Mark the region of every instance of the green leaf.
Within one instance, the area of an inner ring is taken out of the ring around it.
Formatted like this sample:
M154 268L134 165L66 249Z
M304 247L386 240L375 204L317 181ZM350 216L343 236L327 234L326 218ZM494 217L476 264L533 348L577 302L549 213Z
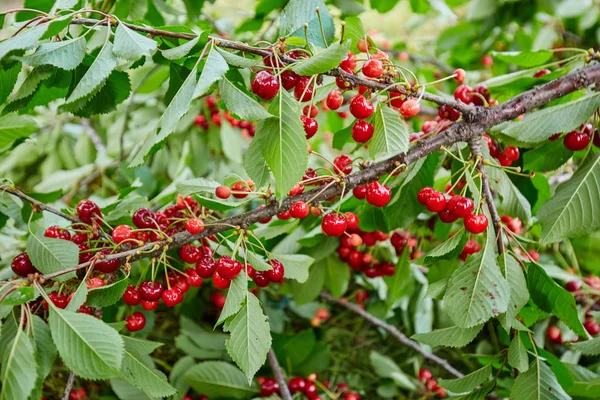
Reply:
M551 313L557 317L576 334L583 338L589 337L578 317L576 304L573 295L553 280L542 267L535 263L529 263L527 271L527 282L531 298L538 307L543 311Z
M180 58L185 57L194 47L200 39L200 34L192 40L188 41L181 45L167 50L163 50L161 54L168 60L176 60Z
M111 284L89 290L86 305L99 308L107 307L116 303L121 299L124 292L129 284L129 279L126 277Z
M270 181L270 171L261 151L261 145L259 140L252 140L244 157L244 168L249 177L255 182L257 189L264 186Z
M552 171L557 169L565 163L572 157L573 153L565 147L562 140L553 140L533 150L527 151L523 154L523 168L528 171L533 171L537 172L544 171Z
M271 347L271 338L269 324L266 317L263 312L258 299L251 293L247 291L246 302L238 313L224 324L224 331L230 332L231 336L226 342L226 346L228 353L234 361L247 376L249 384L256 373L265 362L268 352Z
M369 356L370 362L373 367L375 373L380 377L392 379L397 386L410 391L415 391L418 387L411 377L404 373L392 359L381 354L375 351L371 351Z
M600 193L600 154L596 154L582 164L571 178L558 187L553 197L542 206L538 213L538 218L542 224L542 233L540 239L543 244L552 243L570 237L583 235L596 230L600 227L600 208L598 204L598 193Z
M78 376L85 379L107 379L119 375L120 368L123 357L123 341L117 331L96 318L87 314L75 313L57 308L50 302L49 324L54 342L62 359L67 367Z
M391 107L380 105L374 116L374 133L369 148L369 153L373 158L382 153L389 155L401 152L407 152L409 141L408 128L406 124Z
M454 259L461 253L468 239L465 229L463 228L456 232L453 236L427 253L423 260L423 264L429 265L437 260L444 259L442 260Z
M21 52L31 49L35 47L50 25L45 23L28 30L1 42L0 43L0 61L8 55L17 52Z
M446 291L448 283L450 277L449 276L429 284L426 292L425 297L441 300L443 297Z
M526 371L529 367L529 360L527 351L523 343L519 334L517 334L512 340L509 347L508 356L508 361L510 366L517 369L522 373Z
M324 285L325 275L325 269L315 265L310 269L308 278L305 283L301 283L294 281L291 282L292 291L292 295L296 303L300 305L308 303L318 298L321 291Z
M337 42L317 53L311 57L301 60L293 65L292 70L298 74L304 76L311 76L324 73L332 69L337 67L347 54L349 49L349 40L343 45Z
M388 308L391 308L397 300L401 299L405 295L407 295L412 285L411 273L409 255L409 251L403 251L396 266L396 270L393 276L387 276L383 278L388 288L388 292L386 300Z
M472 342L483 328L483 324L464 329L456 326L436 330L426 333L421 333L413 335L412 338L422 343L433 347L437 346L456 347L458 348L463 347Z
M178 359L175 363L169 375L169 380L179 393L185 393L190 389L189 385L185 381L185 375L195 364L194 359L190 356L186 356Z
M271 254L272 258L277 260L283 264L286 279L293 279L301 283L306 282L309 276L308 272L310 267L315 261L312 257L302 254Z
M600 337L592 339L578 342L572 344L572 348L586 355L596 355L600 354Z
M350 49L357 49L357 45L359 40L364 38L366 34L362 21L359 17L353 17L349 17L344 20L345 24L345 30L344 39L351 39Z
M512 388L510 400L554 400L571 399L564 390L557 381L556 377L552 371L538 356L531 363L528 370L517 377Z
M222 98L226 105L228 110L236 115L241 119L253 121L258 121L267 119L274 116L265 110L261 105L238 88L226 77L225 77L219 81L219 88ZM275 98L271 104L273 104L276 100Z
M236 278L232 280L227 295L225 304L219 316L216 326L217 326L226 321L230 317L236 314L240 310L248 292L247 283L248 277L243 271Z
M206 62L202 71L193 95L194 98L202 96L207 93L211 86L216 82L223 78L229 67L226 61L220 53L213 48L208 55Z
M325 280L325 284L334 297L342 297L348 288L351 277L351 271L347 264L340 260L337 254L326 258L323 262L326 276ZM305 282L308 278L308 267L306 270L306 276L303 280L299 280L300 283Z
M89 98L95 94L105 83L111 73L117 67L117 61L112 51L113 44L107 40L96 58L66 100L62 107L66 110L76 110L81 108Z
M50 330L47 324L39 317L35 315L31 317L33 321L31 334L34 346L36 360L38 361L37 365L38 371L38 381L42 382L45 377L49 374L57 354L57 351L52 339Z
M33 67L45 65L52 65L65 70L73 70L83 61L86 50L86 43L84 35L73 39L41 44L34 53L20 58L23 63Z
M517 66L525 68L530 68L542 65L548 62L553 56L553 52L546 50L537 50L539 51L521 52L491 52L494 58L509 64L517 65Z
M185 376L185 380L197 393L201 393L209 397L221 398L244 399L255 395L260 391L253 385L249 385L246 376L237 368L229 363L218 361L207 361L196 365L189 370Z
M60 271L67 268L77 265L79 261L79 248L72 242L59 239L45 237L37 233L32 233L27 240L27 252L34 266L42 273L47 274ZM55 278L60 281L69 279L75 276L75 272L71 272Z
M304 28L304 24L308 24L308 38L309 42L320 47L328 47L323 41L318 15L315 11L315 7L319 7L321 14L321 18L323 25L323 31L328 42L331 42L335 31L334 23L323 0L290 0L280 14L280 27L279 36L295 36L305 39Z
M37 375L37 368L34 347L26 333L20 328L14 315L10 315L2 328L2 336L0 336L0 359L1 363L0 376L0 380L2 384L0 391L0 400L27 400L34 387Z
M12 306L24 304L35 299L34 293L35 292L34 288L30 286L22 287L12 291L12 292L4 297L7 291L11 289L11 285L6 285L0 289L0 294L3 298L2 303L1 301L2 306Z
M275 178L276 184L276 197L284 197L297 182L301 180L308 163L308 154L305 135L300 119L298 103L285 91L281 91L270 104L269 111L278 118L270 118L261 122L256 129L257 133L254 140L259 140L262 154Z
M219 47L215 47L216 51L218 51L226 61L229 65L240 68L252 68L260 63L260 59L252 59L236 55L223 49Z
M84 304L86 300L88 291L86 283L83 281L81 281L78 287L73 296L70 300L65 310L73 312L77 312L80 306Z
M510 289L499 268L494 251L495 243L493 234L488 228L487 240L480 252L470 256L466 263L462 265L451 275L444 298L445 308L453 322L459 327L466 328L481 324L494 317L506 311L510 296Z
M5 66L0 64L0 104L3 104L7 99L13 90L15 86L19 76L22 67L21 63L13 63L9 66ZM2 147L0 144L0 148Z
M457 393L465 393L471 391L480 385L492 379L492 363L485 366L460 378L454 379L439 379L439 385L452 392Z
M243 140L239 130L233 128L230 124L226 123L221 125L220 132L221 146L224 154L229 160L237 164L242 164L242 144Z
M509 285L510 291L510 300L505 315L501 316L500 320L505 330L509 332L513 320L527 303L529 299L529 292L527 288L527 282L523 270L517 260L510 254L503 253L503 254L499 256L499 262L500 268Z
M460 396L452 397L453 400L481 400L486 399L488 395L493 391L496 385L496 381L493 380L483 385L478 389L470 393L466 394Z
M0 117L0 149L12 144L15 140L28 137L33 133L38 131L38 127L37 124L33 118L29 116L20 116L12 113Z
M507 215L519 218L524 222L528 222L531 218L531 205L503 170L491 167L486 169L492 181L492 185L499 193L502 199L501 205L500 209Z
M120 22L116 29L114 41L113 52L118 58L135 61L144 56L150 56L157 50L157 42L130 29L124 23Z
M386 13L390 11L395 7L399 0L371 0L370 3L372 8L376 10L381 14Z
M193 194L205 192L210 193L214 193L215 189L220 185L218 182L211 180L203 178L194 178L181 181L176 181L176 189L183 197Z
M570 131L576 128L582 123L587 121L600 106L600 93L595 93L584 96L572 101L526 114L522 120L507 122L497 126L492 130L497 132L499 131L508 136L515 139L526 147L536 143L545 142L553 133Z
M292 231L299 225L299 220L292 220L292 221L281 223L279 221L275 221L276 223L271 224L264 226L260 226L254 230L254 234L258 237L265 239L271 239Z

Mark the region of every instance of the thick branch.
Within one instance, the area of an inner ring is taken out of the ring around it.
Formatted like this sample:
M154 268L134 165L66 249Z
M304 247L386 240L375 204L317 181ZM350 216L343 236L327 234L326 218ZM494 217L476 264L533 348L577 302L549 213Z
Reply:
M355 304L334 297L327 293L323 292L320 296L324 299L343 307L351 311L360 316L372 324L386 331L397 341L421 354L425 358L433 362L441 367L457 378L464 376L461 372L455 369L448 361L437 356L425 350L416 342L412 340L402 333L395 327L379 319Z
M13 188L6 186L2 186L0 189L2 191L7 192L28 202L31 203L33 210L36 211L43 210L54 214L75 223L79 222L78 218L64 213L45 204L27 195L17 188Z
M268 360L271 368L274 374L276 380L279 386L280 395L283 400L292 400L292 396L290 392L281 367L272 348L268 351Z

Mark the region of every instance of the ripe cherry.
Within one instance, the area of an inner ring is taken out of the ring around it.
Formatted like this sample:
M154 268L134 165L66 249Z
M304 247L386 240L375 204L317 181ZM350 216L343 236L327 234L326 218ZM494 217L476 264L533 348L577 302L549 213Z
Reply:
M332 90L327 97L326 102L327 106L332 110L336 110L340 108L343 102L343 97L339 90Z
M123 301L125 304L134 306L139 304L141 299L140 294L135 286L131 285L129 285L124 292L122 297Z
M374 125L363 120L359 120L354 123L352 130L352 139L359 143L364 143L368 141L372 138L374 131Z
M310 139L311 138L315 135L318 130L318 123L315 119L304 116L306 115L301 115L300 118L303 123L303 127L306 135L306 139Z
M311 100L313 96L313 85L309 85L310 81L310 77L301 77L296 85L294 90L294 94L297 100L301 102L306 102Z
M339 67L345 71L349 73L352 73L356 67L355 57L354 53L350 52L348 52L344 59L340 62Z
M149 280L142 282L138 290L140 294L141 300L151 301L155 301L159 300L163 291L163 287L161 283L157 281L153 282Z
M182 260L187 263L191 264L196 262L202 255L202 251L192 244L186 244L179 248L179 255Z
M154 310L158 307L159 303L159 301L157 300L155 301L141 300L141 305L143 309L150 311Z
M104 282L101 278L97 277L96 277L89 279L86 283L87 289L93 289L97 288L102 287L106 284Z
M288 387L290 391L291 394L298 393L303 393L306 386L305 380L301 377L295 377L290 379L288 383Z
M219 277L229 280L235 279L242 269L242 265L239 261L232 259L228 256L222 256L217 262L216 272L221 276Z
M419 381L424 382L428 381L428 380L432 379L433 376L431 372L427 369L422 368L422 369L419 370L417 377Z
M377 181L372 181L374 182L369 183L367 187L366 199L368 203L377 207L383 207L388 204L391 198L391 192L390 188L382 184Z
M513 146L508 146L504 149L504 153L507 158L511 161L516 161L519 159L520 153L518 148Z
M400 108L404 103L406 100L406 96L402 94L399 92L394 91L390 91L389 94L389 103L392 107L396 108Z
M380 77L383 73L383 67L382 63L379 59L371 58L370 60L366 61L362 68L362 72L366 77L375 79Z
M192 218L187 220L185 225L186 229L190 234L195 235L201 233L204 229L204 224L202 220L196 218Z
M285 272L284 267L278 260L273 259L268 262L272 266L272 270L264 271L266 276L271 282L278 283L283 281L284 276Z
M38 272L31 262L27 253L25 252L19 254L12 260L11 267L12 271L19 276L24 277L30 274Z
M157 217L155 213L149 209L143 208L139 208L134 214L132 218L133 223L137 228L142 229L156 229L157 225L156 221Z
M51 226L45 231L44 236L46 237L59 239L64 240L71 240L71 235L68 230L65 229L55 225Z
M352 160L349 156L345 155L341 155L337 157L336 157L333 162L334 166L334 169L337 174L349 174L352 170Z
M362 185L358 186L353 189L353 193L354 197L360 200L364 199L366 196L367 189L365 185Z
M362 95L358 94L359 95L354 96L350 102L349 108L351 113L355 118L360 119L365 119L369 117L373 114L375 108L372 103L368 100Z
M243 182L237 182L232 185L232 191L238 193L232 193L234 198L238 198L239 199L244 198L248 196L247 192L249 192L250 188Z
M347 222L347 229L351 231L358 229L359 224L359 220L357 215L354 213L349 211L344 214L346 218Z
M289 211L285 211L276 215L278 219L283 220L287 220L291 218L291 215Z
M300 201L293 203L289 210L291 217L299 219L302 219L308 216L310 210L308 205L304 202Z
M575 292L579 291L582 285L582 282L580 281L570 281L566 283L565 288L567 291L571 292Z
M115 257L115 259L100 261L95 264L95 269L105 273L111 273L115 272L119 268L121 264L119 259ZM112 249L106 248L101 249L97 252L104 255L110 255ZM87 253L90 254L92 253Z
M470 104L474 101L471 99L473 98L472 93L473 92L472 88L467 85L460 85L455 89L454 94L454 98L466 104Z
M220 309L223 308L226 300L226 296L220 291L213 291L210 296L211 301L216 307Z
M69 395L69 400L86 400L87 398L87 393L85 389L86 388L75 388L77 389L73 389Z
M445 223L451 223L455 222L458 218L458 216L454 214L454 213L447 209L444 209L438 213L438 215L441 221Z
M343 214L339 214L335 212L324 215L321 223L321 227L323 232L326 236L341 236L345 231L347 226L347 222L346 218Z
M134 313L126 318L126 326L129 331L134 332L138 331L144 328L146 324L146 318L144 314L140 312L134 312Z
M419 113L420 111L420 105L418 101L413 99L409 99L404 102L400 108L400 112L405 118L409 118Z
M208 256L203 256L196 262L196 271L198 275L202 278L208 279L213 276L213 274L216 269L216 262L212 257Z
M546 332L546 335L549 340L557 344L562 344L562 341L563 342L561 333L558 327L554 326L549 326Z
M268 286L271 281L269 279L266 274L266 271L255 271L254 275L252 277L253 280L256 285L256 286L261 287L263 288Z
M281 83L285 90L289 90L295 87L299 80L300 80L300 76L294 72L289 70L288 70L281 72Z
M221 289L226 289L230 286L231 282L231 281L222 277L215 271L212 277L214 286Z
M564 146L569 150L573 151L577 151L585 149L588 145L590 141L590 137L579 131L575 130L570 132L565 135L564 140Z
M471 214L474 208L474 202L469 198L464 197L459 195L455 195L448 201L447 206L448 210L460 218L464 218Z
M168 289L162 292L161 296L163 303L169 307L173 307L183 301L183 292L177 287L173 287L170 289Z
M590 319L585 321L583 325L588 333L593 336L598 335L600 332L600 325L594 320Z
M543 76L551 73L552 72L548 69L543 69L538 71L534 74L535 79L536 78L539 78Z
M127 225L119 225L112 230L111 234L112 238L115 243L120 243L124 242L133 238L132 227Z
M426 204L427 209L432 212L439 212L443 211L446 207L446 199L443 193L435 191L428 197Z
M260 393L261 397L269 397L273 395L274 394L279 392L279 386L276 380L272 378L265 378L263 382L261 384L261 391Z
M310 118L314 118L318 115L319 111L318 107L314 105L308 105L304 106L302 115L303 115Z
M483 214L472 214L464 218L464 225L467 230L468 231L475 234L479 234L485 231L488 225L488 221L487 217Z
M90 200L84 199L79 202L76 209L79 219L83 222L91 225L96 219L102 218L102 214L100 209L98 205Z
M455 75L454 79L455 79L457 83L462 84L464 81L466 73L465 73L464 69L459 69L461 68L457 69L453 72L453 75Z
M446 105L443 105L439 107L438 112L438 117L447 119L451 121L457 121L460 117L463 114L457 110L451 107ZM424 129L422 130L426 133L429 133L424 131L426 130Z
M215 191L216 198L217 197L222 199L226 199L230 197L231 193L231 191L229 187L225 186L218 186Z
M251 87L253 92L259 97L264 100L270 100L276 96L280 86L278 79L269 72L264 70L257 73L252 82Z
M435 192L436 192L433 188L429 187L423 187L425 188L421 189L417 195L417 199L420 204L425 205L427 204L427 201L431 195Z

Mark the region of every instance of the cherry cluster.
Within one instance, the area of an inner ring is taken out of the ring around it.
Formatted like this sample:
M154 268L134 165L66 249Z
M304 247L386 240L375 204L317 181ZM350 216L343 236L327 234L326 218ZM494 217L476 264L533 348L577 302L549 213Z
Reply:
M589 144L591 140L596 147L600 147L600 135L597 127L594 128L591 123L585 123L580 125L579 129L568 132L564 137L563 142L566 149L573 151L577 151L584 150ZM561 133L553 134L549 139L551 140L555 140L560 137Z
M247 137L253 137L256 132L256 126L252 122L245 120L239 120L230 115L228 111L221 113L219 108L217 99L212 96L207 96L205 99L205 103L210 114L210 122L203 113L199 114L194 120L194 124L202 129L207 130L210 128L210 123L218 127L220 127L222 123L222 115L231 126L240 128L242 131L242 136Z
M217 198L223 199L227 199L231 196L238 199L246 198L250 192L255 191L255 186L253 180L249 180L245 181L240 181L233 183L230 187L226 186L218 186L215 190L215 194Z
M291 394L301 394L305 398L309 400L321 400L324 398L319 395L319 389L317 385L317 374L312 374L305 378L301 377L293 377L288 382L288 388ZM267 397L280 393L280 386L274 378L262 377L258 377L257 380L261 388L260 396ZM347 384L343 383L336 384L334 392L337 398L343 400L361 400L359 393L350 391ZM318 382L327 390L332 390L328 381Z
M475 234L479 234L485 231L488 225L488 218L483 214L473 214L474 207L474 203L472 199L459 195L454 195L448 201L445 194L437 191L430 187L425 187L419 191L417 198L418 202L426 207L430 212L437 212L441 221L445 223L452 223L460 218L464 218L464 225L466 230Z
M498 143L485 133L483 137L486 142L491 156L497 159L498 162L501 166L508 167L512 165L512 163L518 160L520 156L520 152L518 148L514 146L507 146L501 151Z
M316 328L316 327L320 326L320 324L328 319L330 315L328 310L324 308L318 308L315 313L314 317L311 320L311 325Z
M419 370L417 377L419 381L423 383L425 390L426 394L430 394L440 399L446 398L447 394L446 390L438 385L437 380L433 378L433 376L430 370L423 368Z

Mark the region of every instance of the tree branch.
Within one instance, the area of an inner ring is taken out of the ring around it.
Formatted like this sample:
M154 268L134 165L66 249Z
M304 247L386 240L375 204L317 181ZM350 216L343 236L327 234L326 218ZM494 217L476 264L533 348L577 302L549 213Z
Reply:
M24 200L31 203L33 210L36 211L43 210L54 214L70 221L74 223L80 222L78 218L64 213L45 204L31 197L24 193L19 189L14 187L4 186L0 186L0 190L11 194Z
M75 378L75 373L71 372L68 378L64 392L62 398L62 400L69 400L70 394L72 390L72 388L74 384Z
M448 361L429 352L422 348L420 344L412 340L402 333L395 327L379 319L355 304L334 297L327 293L324 292L320 294L321 298L345 308L360 316L372 324L386 331L395 339L399 342L420 354L425 358L435 363L457 378L464 376L461 372L454 368Z
M268 351L268 360L271 368L275 376L275 378L279 386L280 395L283 400L292 400L292 396L290 392L286 381L283 374L283 371L280 365L272 348Z

